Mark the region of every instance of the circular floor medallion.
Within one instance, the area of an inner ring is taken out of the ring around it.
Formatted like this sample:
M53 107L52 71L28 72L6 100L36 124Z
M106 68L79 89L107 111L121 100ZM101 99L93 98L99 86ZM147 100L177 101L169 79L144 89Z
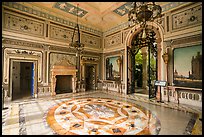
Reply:
M68 101L59 103L59 104L54 106L50 108L46 115L46 120L48 124L57 134L62 135L96 135L94 134L103 135L157 135L161 128L160 120L148 110L143 107L136 105L128 103L115 100L98 98L83 98L81 99L75 99Z

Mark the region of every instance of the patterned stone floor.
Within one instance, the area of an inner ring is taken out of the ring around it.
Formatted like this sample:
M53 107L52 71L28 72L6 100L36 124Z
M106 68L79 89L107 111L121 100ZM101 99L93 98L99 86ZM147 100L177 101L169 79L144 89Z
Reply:
M200 134L202 134L202 123L198 119L203 112L189 107L168 103L158 103L154 100L150 101L149 99L139 96L133 95L122 95L114 92L96 91L92 91L90 92L58 95L55 97L31 99L14 101L9 104L7 104L9 109L2 110L2 135L50 135L70 133L79 134L109 134L146 134L173 135ZM112 125L109 131L100 126L101 122L116 122L115 127ZM140 114L131 122L131 116L130 109L123 107L125 106L130 106ZM146 119L148 119L148 115L149 113L152 117L154 128L144 129L148 126ZM77 117L77 119L72 119L70 123L64 122L64 127L67 123L70 128L63 128L63 120L67 118L72 118ZM111 101L113 106L109 105L102 105L98 102L98 98L104 101ZM69 103L74 102L85 99L83 103L75 105L76 107L66 104ZM91 118L97 124L86 124L88 120L89 123ZM77 128L81 128L83 124L83 129L86 129L86 132L80 132ZM95 99L95 103L90 103L86 98ZM115 103L121 103L121 106L113 107ZM84 123L78 123L81 118ZM132 130L129 128L136 128L139 130ZM64 108L70 110L63 112ZM98 117L103 114L106 117ZM140 121L133 121L138 118ZM58 129L66 129L64 131ZM123 110L117 108L124 108ZM109 113L105 114L104 111ZM141 122L142 119L145 122ZM75 129L79 131L73 131ZM95 107L95 109L91 109Z
M69 134L80 135L95 135L93 134L102 135L134 135L138 134L147 135L156 135L159 133L161 126L159 119L154 115L152 115L150 111L140 106L124 102L118 101L111 99L97 98L93 98L87 97L89 98L74 99L69 101L65 101L58 104L50 108L46 116L46 121L48 124L57 134L62 135L66 134L71 135Z

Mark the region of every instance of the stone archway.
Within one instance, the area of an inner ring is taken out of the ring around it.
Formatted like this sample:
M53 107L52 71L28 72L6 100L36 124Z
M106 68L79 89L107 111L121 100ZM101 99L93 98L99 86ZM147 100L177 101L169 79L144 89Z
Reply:
M162 27L155 23L154 22L150 23L148 21L147 25L147 29L153 30L154 31L156 35L155 35L157 46L157 52L158 52L157 56L158 60L157 65L157 79L160 80L164 77L163 73L162 72L164 67L164 63L162 61L163 42L163 35L164 31ZM142 31L142 27L141 29L139 25L136 26L130 29L128 34L127 35L125 42L125 47L126 45L125 51L126 49L125 56L126 58L124 59L126 60L125 63L126 68L125 75L126 75L125 77L126 81L127 81L125 85L126 85L126 90L128 94L128 81L130 84L130 78L129 80L130 74L129 68L128 64L131 64L130 59L129 60L130 56L128 54L128 48L131 48L131 42L135 35ZM157 98L160 98L160 92L157 92Z

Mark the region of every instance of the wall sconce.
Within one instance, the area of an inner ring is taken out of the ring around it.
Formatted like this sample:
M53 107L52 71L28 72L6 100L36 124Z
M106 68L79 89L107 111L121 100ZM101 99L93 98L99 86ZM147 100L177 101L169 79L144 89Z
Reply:
M165 64L167 64L169 59L168 54L166 51L162 56L163 59Z

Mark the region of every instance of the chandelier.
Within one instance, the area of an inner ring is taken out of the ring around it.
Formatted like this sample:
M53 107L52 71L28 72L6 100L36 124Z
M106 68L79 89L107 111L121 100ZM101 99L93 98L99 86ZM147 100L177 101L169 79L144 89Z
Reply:
M154 21L156 19L161 17L162 16L161 11L162 13L162 8L158 5L155 4L155 2L133 2L134 7L129 11L128 16L128 21L130 21L135 24L140 24L142 28L145 28L146 26L146 22L149 21Z
M80 61L81 59L80 54L83 52L84 48L84 43L83 45L80 41L80 33L78 21L78 3L77 5L77 14L76 12L77 18L77 23L74 29L74 31L72 37L71 43L69 45L76 50L76 69L78 70L76 76L77 74L76 78L77 76L76 84L76 88L77 92L80 91L81 83L80 72L81 74L80 69ZM77 31L77 36L76 40L75 37L74 37L76 33L74 32Z
M78 56L78 54L79 54L83 51L84 47L84 43L83 45L80 41L80 33L78 21L78 3L77 5L77 15L76 13L77 17L77 23L74 29L74 31L72 37L71 43L69 44L71 48L72 47L76 49L76 56ZM75 31L77 31L77 40L74 41Z

